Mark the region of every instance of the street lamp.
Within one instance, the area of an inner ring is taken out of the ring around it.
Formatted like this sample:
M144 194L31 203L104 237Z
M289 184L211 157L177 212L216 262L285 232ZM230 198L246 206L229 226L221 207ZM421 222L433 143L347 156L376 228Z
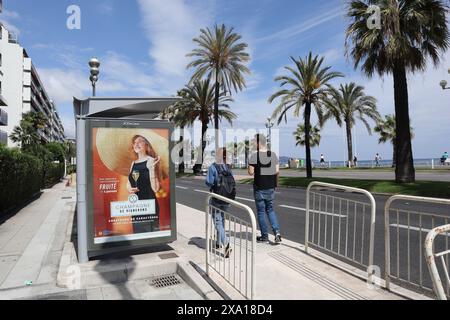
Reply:
M274 125L274 124L271 120L271 118L267 118L266 128L268 129L268 147L270 151L271 148L271 129Z
M450 89L450 87L447 87L448 82L446 80L442 80L441 82L440 80L440 85L444 91L445 90ZM449 67L448 72L450 75L450 69Z
M90 70L90 80L92 84L93 90L93 95L95 98L96 92L96 83L98 80L99 72L100 62L97 58L93 57L95 58L91 58L89 62Z

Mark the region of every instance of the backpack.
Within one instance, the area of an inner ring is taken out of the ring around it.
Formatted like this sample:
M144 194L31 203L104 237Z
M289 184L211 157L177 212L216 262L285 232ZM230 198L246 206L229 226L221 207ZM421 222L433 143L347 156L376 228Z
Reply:
M217 183L212 187L212 192L227 198L234 200L236 196L236 185L235 180L230 170L223 170L222 166L215 164L214 165L218 173L219 178ZM217 203L222 204L227 204L226 202L216 199L214 199Z

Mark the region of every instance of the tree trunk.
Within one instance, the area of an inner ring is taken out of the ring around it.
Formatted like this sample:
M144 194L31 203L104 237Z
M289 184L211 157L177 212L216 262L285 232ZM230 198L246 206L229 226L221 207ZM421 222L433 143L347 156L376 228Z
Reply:
M348 158L348 165L349 163L351 167L352 166L354 165L353 161L352 144L352 137L351 128L349 123L350 122L346 120L346 128L347 140Z
M182 174L185 172L184 157L184 128L182 125L180 128L180 137L179 142L181 146L181 148L179 152L180 159L181 161L179 164L178 172Z
M393 141L393 157L392 168L395 168L396 164L396 152L395 141Z
M312 178L312 165L311 160L310 139L310 125L311 107L311 103L307 101L305 111L305 122L304 127L305 125L305 138L306 158L306 164L307 178Z
M395 108L396 131L395 152L396 165L395 174L397 183L411 183L415 182L415 171L413 163L413 158L411 142L410 124L408 98L408 92L406 74L404 63L401 61L396 61L393 72L394 86Z
M200 159L200 163L197 158L197 160L195 165L194 166L193 170L195 174L200 173L203 164L204 158L204 151L206 147L207 142L205 138L205 134L208 128L208 124L207 120L202 120L202 127L201 146L201 152L199 155Z
M218 133L219 127L219 114L218 116L219 109L219 105L220 85L218 79L218 68L216 65L216 70L215 89L214 112L214 118L215 138L215 150L217 150L219 146L219 137Z

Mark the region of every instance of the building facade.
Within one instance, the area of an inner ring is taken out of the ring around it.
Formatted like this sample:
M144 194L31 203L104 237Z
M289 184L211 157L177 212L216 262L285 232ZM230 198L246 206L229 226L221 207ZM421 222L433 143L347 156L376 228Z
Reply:
M10 147L17 146L9 137L15 127L19 125L22 118L22 114L31 111L41 112L48 118L48 124L40 133L42 140L46 142L56 141L63 142L65 138L63 125L56 110L55 105L48 95L39 76L39 75L25 49L21 47L14 35L8 31L6 27L0 23L0 142Z

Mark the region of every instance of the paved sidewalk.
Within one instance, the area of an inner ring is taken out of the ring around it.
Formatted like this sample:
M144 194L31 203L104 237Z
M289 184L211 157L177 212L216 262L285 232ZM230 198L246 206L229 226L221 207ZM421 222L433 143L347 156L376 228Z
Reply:
M170 244L162 251L144 252L123 258L111 258L107 260L94 260L79 266L84 272L84 286L75 290L62 287L57 281L70 265L77 265L76 255L72 253L73 245L70 239L75 206L75 188L60 184L49 190L45 190L41 197L19 212L0 226L0 299L97 299L219 299L223 298L244 299L218 275L211 271L211 280L222 290L222 297L204 281L205 259L205 213L177 203L177 241ZM401 299L400 297L381 289L371 289L360 279L304 253L300 245L284 239L282 245L257 244L256 251L255 299L285 299L332 300ZM190 280L176 289L168 288L164 291L156 291L149 287L148 280L156 270L163 268L176 268L177 264L183 274L187 273ZM164 254L172 255L171 259L163 258ZM105 270L110 274L105 276Z

